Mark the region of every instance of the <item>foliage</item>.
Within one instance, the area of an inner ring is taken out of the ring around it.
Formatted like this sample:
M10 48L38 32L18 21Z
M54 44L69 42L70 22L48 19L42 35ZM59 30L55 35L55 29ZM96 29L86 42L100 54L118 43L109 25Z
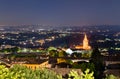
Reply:
M81 57L83 55L80 53L75 53L77 52L73 53L72 52L71 57Z
M57 49L53 47L49 47L48 50L49 55L52 57L56 57L58 52L57 53Z
M57 63L60 63L65 62L66 64L66 60L62 58L57 58Z
M4 65L0 65L0 79L63 79L62 76L63 75L58 75L54 72L50 70L46 69L42 69L32 70L24 66L16 65L14 65L14 66L10 68L6 68ZM70 78L75 79L94 79L93 72L90 71L90 69L86 69L84 72L79 75L77 72L77 71L74 70L70 71L70 73L68 75L69 78L67 79L72 79ZM117 77L111 74L112 75L107 75L106 78L103 79L119 79L119 77Z
M93 63L88 63L84 62L79 64L77 63L73 63L72 66L74 68L78 68L82 70L83 71L87 70L85 69L90 69L90 71L95 71L95 67Z
M66 59L66 63L71 64L71 65L75 63L73 61L68 59L67 61Z
M83 53L82 56L84 58L90 58L91 57L91 53Z
M58 52L55 50L50 50L49 52L49 56L52 57L58 57Z
M20 74L20 77L24 77L26 79L57 79L57 77L55 73L54 72L47 69L33 70L27 68L23 66L15 65L14 67L9 70L14 71L14 74Z
M9 77L9 69L4 66L5 65L0 65L0 79L7 79L5 78Z
M2 65L0 65L0 79L58 79L56 73L55 73L52 71L47 69L33 70L30 69L23 66L18 65L14 65L13 67L9 69Z
M57 75L57 78L59 79L63 79L62 76L63 75Z
M95 72L94 70L95 74L94 75L96 79L101 79L104 69L103 58L103 57L98 49L99 48L94 48L92 53L91 60L92 64L93 63L95 67Z
M18 52L19 47L18 49L18 47L13 47L15 48L8 48L0 50L0 52L8 53L9 52Z
M57 48L53 47L49 47L48 50L49 51L53 50L57 50Z
M94 79L93 72L89 72L91 71L88 69L86 69L86 71L80 75L76 72L78 71L71 70L73 71L69 71L71 72L68 74L70 78L69 79L71 79L72 76L73 78L74 79Z
M93 73L94 74L92 71L91 74L89 69L87 69L83 75L82 73L83 79L94 79Z
M19 48L18 52L17 50L18 53L25 52L36 53L34 52L39 53L47 53L46 49L42 50L43 49L36 49L32 48L34 49L26 48Z
M120 78L115 76L111 74L112 75L106 75L106 78L104 79L120 79Z
M73 70L69 72L71 73L68 74L69 78L67 79L71 79L72 76L73 78L74 79L82 79L82 75L81 77L77 72L78 71Z
M58 57L66 57L67 55L67 53L66 52L61 50L61 51L58 52Z

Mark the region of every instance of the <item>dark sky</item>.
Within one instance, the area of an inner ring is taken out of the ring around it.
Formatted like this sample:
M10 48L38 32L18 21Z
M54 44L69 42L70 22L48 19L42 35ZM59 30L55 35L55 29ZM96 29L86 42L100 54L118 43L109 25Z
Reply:
M99 24L97 25L105 24L120 25L120 0L0 0L0 25L11 25L32 24L36 24L53 25L86 25Z

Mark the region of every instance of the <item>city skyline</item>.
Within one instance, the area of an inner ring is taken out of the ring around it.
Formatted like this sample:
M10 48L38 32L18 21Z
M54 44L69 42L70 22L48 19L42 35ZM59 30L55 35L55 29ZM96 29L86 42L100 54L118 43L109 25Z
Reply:
M85 0L48 0L19 0L21 1L15 0L1 0L0 3L0 25L13 25L30 24L35 24L52 25L56 26L59 25L75 25L79 26L84 25L96 25L107 24L116 25L120 25L120 14L120 1L118 0L98 0L100 1L92 0L91 1Z

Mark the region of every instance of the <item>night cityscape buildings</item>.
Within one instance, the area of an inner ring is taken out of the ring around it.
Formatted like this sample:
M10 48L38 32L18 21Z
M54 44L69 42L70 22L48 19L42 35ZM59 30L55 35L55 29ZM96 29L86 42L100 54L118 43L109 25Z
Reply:
M27 79L25 78L32 79L40 79L38 78L45 79L74 79L78 78L89 79L119 79L120 77L120 19L120 1L118 0L112 1L114 0L92 0L88 1L84 0L58 0L60 1L54 0L18 0L1 0L0 3L0 79L7 79L5 78L11 79L15 77L15 79ZM40 73L44 72L44 76L40 74ZM41 71L38 69L46 69ZM53 71L52 73L49 71ZM75 73L74 75L71 73ZM75 69L75 71L72 70Z
M108 74L114 74L114 72L116 72L115 74L119 75L119 65L120 61L119 58L120 54L119 41L120 40L119 35L120 35L119 32L120 27L118 26L101 25L101 28L100 26L96 26L76 27L78 29L76 29L73 27L66 27L66 29L52 28L54 29L48 30L42 27L42 30L39 30L34 28L34 32L33 29L29 29L22 31L19 29L16 31L11 29L11 30L3 28L1 28L5 30L4 31L2 30L0 34L1 34L0 38L1 44L0 48L1 60L2 60L11 64L21 64L21 63L29 68L36 69L34 68L48 67L50 68L54 66L55 65L59 65L56 67L64 67L62 66L58 66L60 65L55 63L59 63L64 61L60 59L59 60L59 56L66 60L67 59L69 59L73 61L73 62L78 61L76 62L81 61L88 62L91 60L87 59L83 59L85 56L90 57L92 50L97 46L99 50L104 57L105 69L106 67L105 73ZM53 58L49 58L49 54L47 53L51 52L46 50L57 50L57 52L65 51L68 55L71 50L72 52L71 54L66 57L59 55L57 60ZM16 57L15 60L14 60L10 58L9 60L10 55L14 55L15 53ZM19 57L19 54L25 57ZM76 59L77 56L78 60L74 60ZM54 48L49 48L51 47L56 47ZM3 54L5 54L5 58L4 56ZM71 57L75 57L75 58L71 58ZM69 67L71 67L70 64ZM26 57L27 55L27 59Z

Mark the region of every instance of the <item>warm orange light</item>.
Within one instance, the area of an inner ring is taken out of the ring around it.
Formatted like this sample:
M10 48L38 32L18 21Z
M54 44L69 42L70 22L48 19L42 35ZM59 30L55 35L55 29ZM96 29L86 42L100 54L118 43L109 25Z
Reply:
M87 35L85 34L83 42L83 46L77 45L79 46L75 46L76 49L81 49L90 50L91 48L91 46L89 46L89 42L87 38Z

